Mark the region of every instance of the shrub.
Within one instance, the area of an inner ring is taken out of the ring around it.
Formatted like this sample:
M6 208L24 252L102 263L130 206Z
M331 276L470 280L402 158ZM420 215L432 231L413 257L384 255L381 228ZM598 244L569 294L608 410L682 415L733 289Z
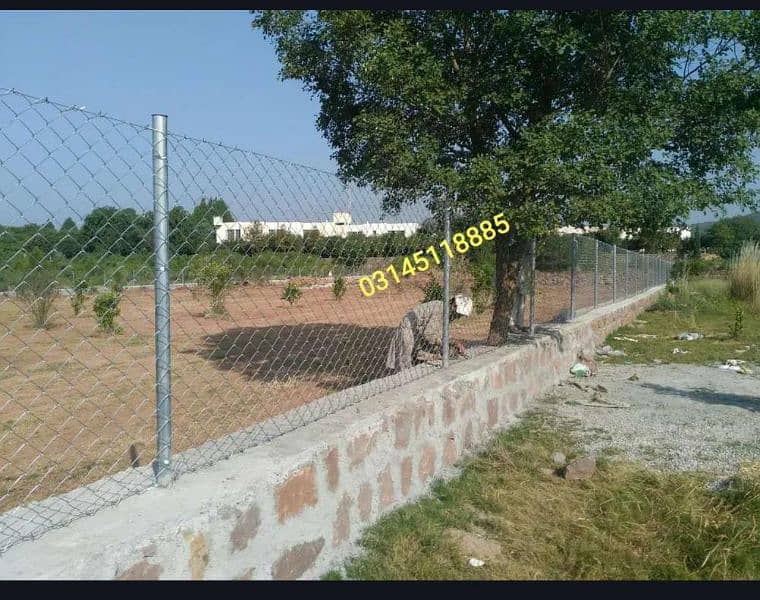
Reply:
M37 269L26 277L19 287L18 293L21 299L26 303L28 310L32 317L34 328L45 329L50 325L49 317L58 293L57 282L47 270Z
M744 314L742 308L739 306L735 306L735 316L734 321L730 329L730 337L734 339L738 339L741 335L743 328L743 318Z
M281 299L285 300L292 305L299 300L302 295L302 292L298 286L291 282L289 282L285 287L282 294Z
M753 241L743 243L739 253L730 263L728 278L730 283L730 293L735 298L749 302L755 310L760 310L760 244Z
M572 235L551 235L538 241L536 253L536 269L540 271L566 271L570 269L571 265L572 249L571 251Z
M346 291L347 287L344 277L340 276L335 279L335 280L332 286L332 292L336 300L340 301L344 295Z
M79 280L74 286L72 295L70 301L73 310L74 316L78 316L80 313L85 303L86 295L89 290L88 283L84 280Z
M213 257L206 257L194 270L194 276L199 286L203 287L209 295L210 299L209 313L213 315L223 315L227 313L224 303L225 296L232 285L233 268L225 261L221 261Z
M121 295L113 291L108 291L100 294L94 299L93 309L98 325L101 330L113 333L120 333L123 329L115 322L120 313L120 307Z
M443 300L443 288L435 279L431 279L423 288L423 302L429 302L435 300Z

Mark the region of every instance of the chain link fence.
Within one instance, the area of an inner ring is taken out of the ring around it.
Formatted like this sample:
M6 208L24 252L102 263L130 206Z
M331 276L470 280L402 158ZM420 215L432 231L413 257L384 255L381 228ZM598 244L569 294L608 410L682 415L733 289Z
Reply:
M383 196L342 181L333 174L265 155L171 132L163 115L155 115L148 126L0 88L0 496L0 551L134 494L292 430L367 397L431 373L442 366L440 348L429 348L428 357L403 370L389 368L388 353L406 312L426 301L462 293L474 297L474 314L449 324L437 313L432 328L476 353L485 350L493 298L493 262L488 243L449 260L443 250L445 211L425 198L394 212ZM581 237L557 236L537 243L525 273L517 327L566 320L596 306L634 295L666 281L671 264ZM412 256L425 248L428 267Z

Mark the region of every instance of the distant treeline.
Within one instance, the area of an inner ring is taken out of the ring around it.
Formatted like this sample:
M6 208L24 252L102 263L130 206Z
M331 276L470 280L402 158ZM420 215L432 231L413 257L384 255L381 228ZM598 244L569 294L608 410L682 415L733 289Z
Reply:
M264 233L254 227L243 239L217 245L213 217L221 217L228 222L236 219L222 198L201 199L191 212L180 206L171 209L169 215L170 278L174 281L189 281L192 277L194 257L212 253L234 267L237 280L297 276L357 273L368 258L409 256L432 245L437 248L443 236L440 225L431 219L424 222L418 232L406 239L401 231L366 237L359 233L351 233L345 238L308 233L304 238L284 231ZM74 287L82 281L90 285L131 284L150 284L153 279L153 212L139 213L132 208L98 207L86 215L80 227L69 217L58 229L51 223L20 226L0 226L0 291L14 289L33 271L41 271L64 287ZM542 270L563 270L569 267L569 237L555 236L542 240L536 266ZM484 285L493 277L493 244L486 244L463 255ZM464 230L469 223L454 221L452 231Z
M684 243L685 254L695 254L702 250L711 252L725 258L729 258L737 253L745 241L755 241L760 242L760 214L755 214L722 219L708 226L702 224L696 227L691 239Z

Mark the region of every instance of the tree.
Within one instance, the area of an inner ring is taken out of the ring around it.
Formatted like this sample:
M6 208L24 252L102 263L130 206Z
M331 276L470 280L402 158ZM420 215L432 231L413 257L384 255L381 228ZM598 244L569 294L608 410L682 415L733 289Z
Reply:
M152 221L144 215L139 215L133 208L121 209L114 207L97 207L85 217L81 230L81 238L86 252L106 252L123 256L127 256L137 252L147 250L146 243L150 236L147 229Z
M57 250L65 257L70 259L77 255L82 249L78 228L73 219L69 217L63 223L60 228L58 236L59 240L56 246Z
M298 79L320 102L318 125L333 148L341 177L385 192L385 209L392 210L423 197L432 210L449 201L457 214L475 222L504 211L513 228L495 240L496 292L488 342L503 343L523 259L532 236L543 237L562 225L610 225L625 229L658 230L690 210L736 202L748 205L755 201L748 185L756 169L749 154L757 144L760 23L757 13L746 11L300 11L255 11L253 25L275 42L283 79Z

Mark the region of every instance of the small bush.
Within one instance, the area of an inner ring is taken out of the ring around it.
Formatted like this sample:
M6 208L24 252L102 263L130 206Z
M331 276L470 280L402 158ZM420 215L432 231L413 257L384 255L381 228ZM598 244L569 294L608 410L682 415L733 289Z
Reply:
M285 287L282 294L281 299L285 300L292 305L300 299L302 295L302 292L298 286L291 282L289 282Z
M346 291L347 287L345 280L342 276L338 276L335 280L332 286L332 292L336 300L340 301L344 295Z
M734 321L732 324L729 332L732 339L738 339L741 335L743 328L743 319L744 315L743 310L740 306L735 306Z
M72 295L70 301L73 310L74 316L78 316L84 306L84 305L89 287L85 280L79 280L74 286Z
M121 333L122 329L115 321L120 314L120 307L121 295L113 291L108 291L100 294L94 299L93 309L99 328L104 331L111 333Z
M201 264L194 269L194 276L199 286L205 289L210 298L210 302L209 313L213 315L221 315L228 314L224 302L225 297L233 283L233 268L232 266L213 257L208 257L203 260Z
M46 329L50 324L49 317L58 294L57 281L45 270L36 270L27 276L20 286L18 292L19 296L25 303L30 314L31 314L34 327L41 329Z
M424 286L423 291L424 296L423 298L423 302L428 302L436 300L443 300L443 287L434 279L432 279Z
M760 310L760 244L753 242L744 242L739 253L731 262L728 276L730 284L730 293L734 298L749 302L755 310Z

